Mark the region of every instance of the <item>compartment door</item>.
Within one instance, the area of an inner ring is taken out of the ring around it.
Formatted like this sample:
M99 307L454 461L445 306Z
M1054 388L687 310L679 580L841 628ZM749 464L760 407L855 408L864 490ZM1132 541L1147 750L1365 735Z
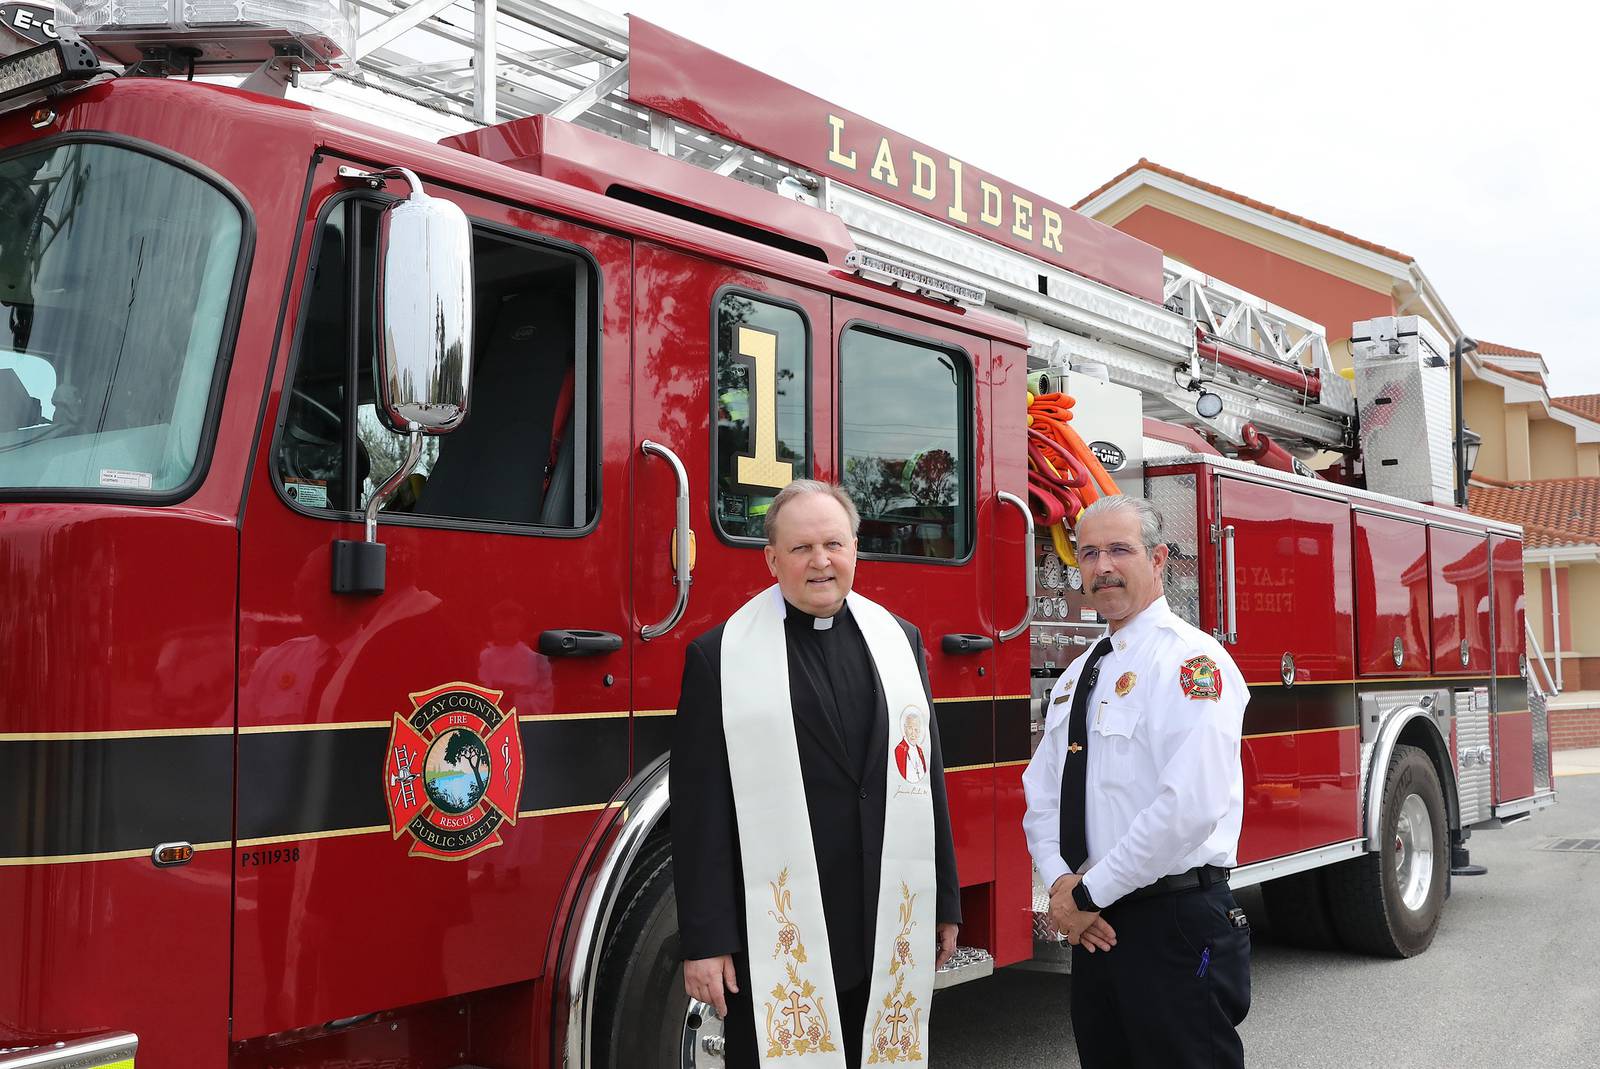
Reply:
M1350 839L1357 834L1359 755L1352 670L1351 550L1348 506L1341 500L1239 478L1218 477L1216 484L1216 542L1210 551L1218 584L1210 599L1224 642L1252 689L1244 726L1245 821L1240 844L1241 864Z
M1534 747L1525 658L1524 577L1521 540L1493 533L1490 537L1493 591L1494 673L1494 795L1496 804L1528 797L1534 793Z
M1361 676L1426 677L1432 673L1432 626L1429 589L1431 574L1429 565L1427 531L1423 524L1398 518L1357 512L1354 518L1358 615L1358 669Z

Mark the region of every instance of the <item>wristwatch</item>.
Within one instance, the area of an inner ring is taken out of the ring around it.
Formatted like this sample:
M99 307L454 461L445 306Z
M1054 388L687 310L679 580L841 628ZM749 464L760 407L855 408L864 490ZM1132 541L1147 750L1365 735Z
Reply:
M1084 883L1081 879L1072 889L1071 896L1075 905L1080 911L1097 913L1101 911L1101 907L1095 904Z

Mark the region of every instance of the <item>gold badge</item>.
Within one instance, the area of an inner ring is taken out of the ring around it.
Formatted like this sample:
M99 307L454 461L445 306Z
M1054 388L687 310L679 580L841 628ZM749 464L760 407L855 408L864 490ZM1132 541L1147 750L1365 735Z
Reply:
M1076 754L1081 752L1085 749L1081 744L1073 743L1067 747L1069 754Z
M1125 697L1134 688L1136 681L1136 676L1134 672L1129 671L1122 674L1117 681L1115 687L1115 692L1118 697Z

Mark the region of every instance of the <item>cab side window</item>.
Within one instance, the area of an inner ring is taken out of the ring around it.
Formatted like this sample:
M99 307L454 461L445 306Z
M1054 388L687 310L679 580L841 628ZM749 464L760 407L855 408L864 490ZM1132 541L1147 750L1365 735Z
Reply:
M971 550L973 517L973 395L971 366L964 352L855 326L842 333L839 352L840 372L842 484L855 501L861 516L859 552L866 554L950 560L964 559Z
M714 417L716 490L714 512L720 532L729 539L764 539L764 516L773 497L793 479L810 476L811 467L807 405L809 372L809 330L799 310L743 292L726 291L718 298L716 313Z
M594 385L597 310L592 265L570 252L478 228L474 231L475 331L473 371L466 422L449 436L425 438L421 462L384 507L384 513L431 518L444 524L485 523L561 528L583 527L592 519L598 497L598 468L593 462L597 406ZM360 511L406 455L406 437L388 430L376 412L375 256L379 204L352 199L333 211L323 226L277 458L277 476L285 498L305 509L345 512Z

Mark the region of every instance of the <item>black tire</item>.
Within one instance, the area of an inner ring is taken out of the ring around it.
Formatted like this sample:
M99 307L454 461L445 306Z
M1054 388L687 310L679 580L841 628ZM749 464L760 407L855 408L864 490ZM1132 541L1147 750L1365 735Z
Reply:
M1263 884L1261 890L1271 936L1282 943L1301 948L1319 950L1334 950L1341 946L1330 907L1322 869L1313 869L1272 880Z
M683 987L679 937L669 838L662 837L647 844L624 885L612 921L599 971L594 1021L596 1056L591 1064L599 1069L652 1069L679 1065L688 999Z
M1447 892L1449 848L1443 792L1436 769L1423 750L1402 744L1396 747L1383 780L1381 842L1384 848L1329 868L1326 877L1334 925L1343 944L1351 950L1389 957L1409 958L1427 949L1436 934ZM1410 852L1396 847L1407 799L1415 797L1425 809L1427 829L1431 834L1432 854L1425 895L1412 907L1403 900L1399 877L1400 860Z

